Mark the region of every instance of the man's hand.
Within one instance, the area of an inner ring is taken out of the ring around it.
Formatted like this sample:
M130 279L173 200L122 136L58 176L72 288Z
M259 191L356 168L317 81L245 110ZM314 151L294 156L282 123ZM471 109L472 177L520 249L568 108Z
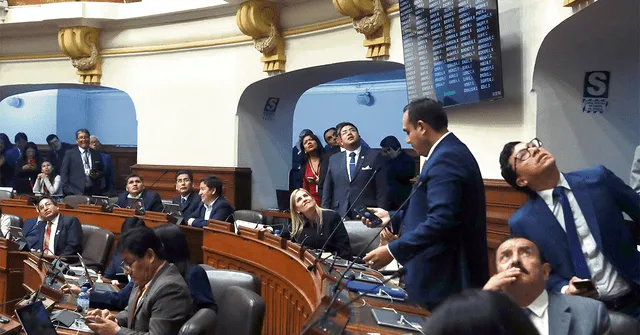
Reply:
M521 273L520 269L515 267L499 273L491 277L488 281L483 288L483 290L492 291L505 291L506 287L513 283Z
M386 225L390 220L390 218L389 214L386 210L379 208L366 208L371 211L378 217L382 220L382 225ZM361 218L362 222L369 227L371 227L371 221L365 218Z
M389 264L393 259L393 258L386 246L381 246L366 254L366 255L363 259L366 265L370 267L375 269L379 269Z
M393 234L388 228L386 228L382 230L380 236L380 245L386 245L390 242L398 238L398 236Z
M99 310L101 309L97 309L87 312L87 316L103 318L104 319L116 322L116 318L115 317L109 310L105 309Z
M119 330L120 330L120 326L114 320L108 319L98 316L92 316L88 315L85 319L87 322L87 326L93 331L101 335L116 335Z
M574 295L586 297L593 298L597 297L598 294L596 290L593 290L579 289L575 287L574 282L577 280L582 280L582 279L574 276L569 282L569 283L568 287L564 294L570 295Z
M64 293L69 293L73 294L77 296L81 291L81 288L78 286L71 284L65 284L59 289Z

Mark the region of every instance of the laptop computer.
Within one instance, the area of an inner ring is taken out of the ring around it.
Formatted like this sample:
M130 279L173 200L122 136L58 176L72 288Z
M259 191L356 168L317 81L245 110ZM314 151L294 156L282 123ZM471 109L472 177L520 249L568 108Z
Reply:
M144 215L146 211L145 210L142 199L128 198L127 199L127 208L134 209L136 215Z
M85 263L83 258L80 253L77 253L80 262L84 270L84 274L80 277L78 281L81 287L82 286L87 283L91 287L98 292L116 292L112 285L105 283L97 283L92 280L88 269Z
M18 244L18 250L26 250L27 244L27 242L21 227L10 226L9 228L9 232L8 239Z
M289 211L290 209L290 199L291 191L288 190L276 189L276 195L278 207L278 210L283 211Z
M57 335L57 333L42 302L38 300L37 301L16 310L16 314L27 335Z
M184 216L183 215L183 213L181 211L180 205L171 203L172 204L164 204L164 207L163 212L170 215L180 217Z
M109 197L103 196L93 195L91 196L92 200L92 204L97 205L99 205L105 208L110 206L109 199Z

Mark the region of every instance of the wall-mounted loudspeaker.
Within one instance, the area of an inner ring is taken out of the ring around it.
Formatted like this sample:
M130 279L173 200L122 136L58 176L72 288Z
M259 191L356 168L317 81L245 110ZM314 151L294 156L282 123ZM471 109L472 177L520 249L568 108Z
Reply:
M358 104L362 105L369 106L373 105L374 101L374 97L372 96L370 92L365 92L365 93L357 95L356 100Z

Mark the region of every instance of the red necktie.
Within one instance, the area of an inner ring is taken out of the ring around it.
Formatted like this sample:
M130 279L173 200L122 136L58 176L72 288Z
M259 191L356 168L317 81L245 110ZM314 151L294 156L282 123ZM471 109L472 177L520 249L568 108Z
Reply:
M44 237L43 246L43 250L46 254L50 254L49 249L49 243L51 231L52 222L47 222L47 226Z

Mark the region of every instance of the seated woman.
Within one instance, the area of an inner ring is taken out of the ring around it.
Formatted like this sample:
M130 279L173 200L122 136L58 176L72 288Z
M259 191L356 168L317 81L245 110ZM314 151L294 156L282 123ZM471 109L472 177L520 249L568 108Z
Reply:
M301 169L303 172L302 188L309 192L317 204L320 205L321 201L318 191L318 186L321 179L321 168L323 157L323 148L319 139L315 134L308 134L301 139L304 155L302 159Z
M34 182L40 172L40 168L41 162L37 146L34 142L28 142L24 151L20 157L17 161L15 167L15 178L28 179L32 183Z
M332 210L324 209L317 205L310 193L304 189L298 189L293 191L290 198L290 202L292 226L291 239L298 243L304 243L304 247L319 249L326 243L325 251L330 252L336 252L339 257L346 259L351 259L351 250L349 237L339 214ZM327 239L334 230L336 231L327 243Z
M41 165L41 173L37 175L33 188L33 192L36 193L52 195L62 195L62 191L60 186L60 182L61 178L49 160L44 160Z
M127 306L130 294L134 286L132 281L130 281L124 288L117 292L102 292L90 291L90 308L96 308L114 310L122 310ZM118 273L125 273L122 264L122 260L117 250L112 256L111 262L105 271L103 277L108 280L112 280L112 283L117 284L115 280ZM146 226L142 219L135 217L126 218L121 227L121 235L132 229L144 226ZM76 295L80 293L81 288L75 285L64 285L61 289L66 293L70 291Z

